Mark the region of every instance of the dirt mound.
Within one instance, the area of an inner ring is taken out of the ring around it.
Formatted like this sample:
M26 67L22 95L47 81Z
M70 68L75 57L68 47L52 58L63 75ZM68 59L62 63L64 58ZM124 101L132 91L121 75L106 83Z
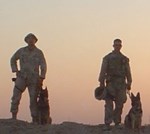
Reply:
M116 129L113 125L111 131L103 131L103 125L90 125L77 123L71 122L64 122L60 124L44 125L35 125L31 123L19 120L5 119L0 119L0 134L138 134L138 132L136 131L128 130L123 128L121 129ZM142 128L140 132L140 134L150 134L150 126L148 125L146 126L142 126Z

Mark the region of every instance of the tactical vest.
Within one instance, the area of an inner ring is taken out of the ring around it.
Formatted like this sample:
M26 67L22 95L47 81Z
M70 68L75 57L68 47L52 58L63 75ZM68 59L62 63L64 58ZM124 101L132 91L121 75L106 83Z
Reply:
M126 68L125 66L127 62L127 59L123 54L119 53L112 53L114 52L110 53L107 57L108 64L107 69L107 75L113 77L121 77L125 78L126 72Z

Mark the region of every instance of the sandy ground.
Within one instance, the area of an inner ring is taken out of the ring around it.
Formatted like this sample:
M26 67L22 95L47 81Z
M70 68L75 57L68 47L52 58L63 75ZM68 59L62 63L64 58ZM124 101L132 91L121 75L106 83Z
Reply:
M0 134L150 134L150 127L149 125L145 126L142 126L142 128L140 132L131 130L127 130L123 128L121 129L116 129L113 125L111 131L102 131L103 125L92 125L82 124L71 122L64 122L61 124L43 125L34 125L34 124L19 120L5 119L0 119Z

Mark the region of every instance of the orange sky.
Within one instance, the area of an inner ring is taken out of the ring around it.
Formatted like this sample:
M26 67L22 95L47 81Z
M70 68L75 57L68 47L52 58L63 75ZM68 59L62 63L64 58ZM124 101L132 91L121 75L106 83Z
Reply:
M140 92L144 111L143 118L143 124L150 123L150 116L149 103L150 93L149 89L150 85L149 78L150 80L150 64L149 60L150 56L149 49L150 51L150 26L149 7L150 1L146 0L140 1L142 0L122 1L116 0L112 2L104 0L62 0L45 0L44 2L39 0L28 0L24 1L14 0L12 1L0 0L0 15L1 19L0 26L1 30L0 34L1 62L1 74L0 107L0 118L8 118L11 116L9 111L13 85L11 78L16 75L11 73L9 62L11 56L16 50L25 45L23 40L25 35L30 32L33 32L39 39L37 46L44 51L48 66L47 77L43 85L48 86L50 96L51 114L54 123L59 123L67 120L72 121L81 122L89 124L98 124L103 123L104 109L104 101L99 102L93 97L94 90L99 84L97 80L98 78L100 67L103 56L112 51L112 41L116 38L121 38L123 42L122 52L130 58L130 62L133 80L132 89L134 93ZM23 119L29 121L31 120L29 109L29 101L27 89L21 101L19 113L19 119ZM130 101L129 97L123 112L123 118L130 108Z

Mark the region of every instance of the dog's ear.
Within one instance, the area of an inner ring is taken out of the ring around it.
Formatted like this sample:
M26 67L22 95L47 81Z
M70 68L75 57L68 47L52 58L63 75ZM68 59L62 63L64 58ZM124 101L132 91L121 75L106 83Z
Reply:
M136 96L136 97L140 99L140 93L138 92Z
M135 97L133 93L131 93L131 99Z

